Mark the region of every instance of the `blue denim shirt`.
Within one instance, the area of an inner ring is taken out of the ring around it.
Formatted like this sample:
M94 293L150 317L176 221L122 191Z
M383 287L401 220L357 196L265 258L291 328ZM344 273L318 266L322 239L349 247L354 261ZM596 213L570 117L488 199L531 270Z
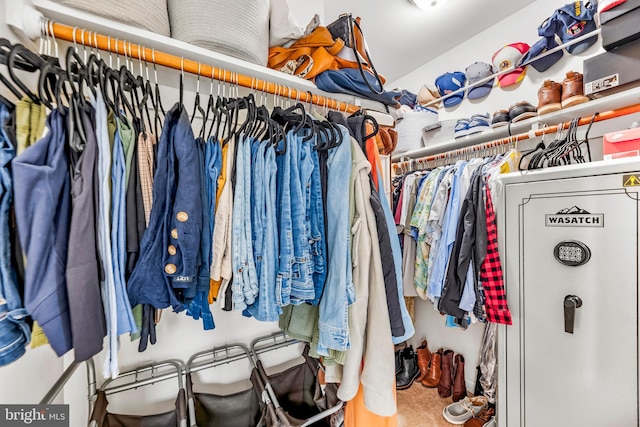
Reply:
M327 224L328 268L324 291L319 307L319 337L317 350L320 355L329 355L329 349L344 351L350 348L348 320L348 306L355 301L355 291L352 279L352 266L350 236L351 234L349 212L349 184L352 160L350 138L347 129L341 126L342 143L336 147L329 150L327 162L328 174Z
M11 265L10 244L9 218L13 195L12 177L8 166L15 155L15 149L4 129L4 125L9 119L9 112L4 104L0 104L0 366L6 365L20 358L25 352L25 346L29 344L31 339L31 333L30 328L26 322L27 312L24 308L17 287L15 275Z
M261 321L277 321L282 311L276 297L276 274L278 266L278 236L276 202L276 184L277 170L275 149L268 140L260 143L254 154L253 178L252 183L254 202L252 208L252 228L256 232L255 245L255 251L259 290L258 297L254 303L248 307L244 314L252 316Z
M118 336L127 333L134 333L138 331L127 294L124 274L126 266L126 212L125 199L126 191L125 172L125 157L120 132L131 132L130 127L118 119L118 127L115 135L112 154L111 183L112 199L111 210L111 219L112 263L115 291L115 304L117 316L117 328L115 332Z
M446 272L446 268L447 262L450 256L455 236L458 219L460 212L460 177L464 170L465 161L459 161L456 165L456 170L452 178L451 188L442 229L441 239L434 257L434 266L430 276L429 287L429 294L434 296L438 300L440 298Z

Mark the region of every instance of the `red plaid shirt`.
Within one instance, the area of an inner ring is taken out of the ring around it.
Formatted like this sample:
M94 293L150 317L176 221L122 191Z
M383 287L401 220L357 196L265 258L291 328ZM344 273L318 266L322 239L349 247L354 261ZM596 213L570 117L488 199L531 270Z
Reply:
M495 213L490 193L489 186L486 186L486 210L487 234L487 254L481 267L480 276L485 299L486 319L492 323L511 325L512 319L510 311L508 307L507 300L504 288L503 273L499 255L497 237L497 229L495 221Z

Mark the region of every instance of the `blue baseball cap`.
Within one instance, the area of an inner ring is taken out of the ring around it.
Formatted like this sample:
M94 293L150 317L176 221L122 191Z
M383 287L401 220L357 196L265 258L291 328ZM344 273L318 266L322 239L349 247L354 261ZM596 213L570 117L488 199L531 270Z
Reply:
M444 73L435 79L435 83L440 95L443 96L447 95L464 87L466 80L465 73L458 71ZM460 104L464 97L464 92L460 92L448 97L443 100L443 102L445 107L451 107Z
M494 71L492 65L484 62L476 62L466 67L465 72L466 78L470 86L493 75ZM470 87L467 92L467 99L478 99L486 96L491 92L496 78L492 78L481 85Z
M544 72L556 63L563 56L563 52L561 49L551 54L529 63L529 61L545 52L558 46L554 37L542 37L539 41L532 45L530 49L521 60L518 65L524 64L528 64L534 67L539 72Z
M555 11L553 15L544 22L538 29L539 35L545 37L551 37L555 34L559 37L562 43L566 43L573 39L593 31L597 28L594 19L596 8L590 3L584 3L581 1L574 1L563 6ZM571 54L578 54L582 52L592 45L597 41L598 35L593 36L581 41L566 48L567 52Z

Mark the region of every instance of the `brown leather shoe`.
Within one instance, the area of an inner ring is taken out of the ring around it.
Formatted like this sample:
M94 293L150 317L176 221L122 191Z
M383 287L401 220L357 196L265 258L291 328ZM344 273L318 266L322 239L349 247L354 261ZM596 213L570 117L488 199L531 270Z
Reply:
M561 103L562 95L562 84L547 79L538 90L538 107L537 105L538 116L560 110L562 107Z
M452 396L452 400L456 402L463 399L467 394L465 379L465 375L464 368L465 364L464 357L460 354L455 355L455 371L453 383Z
M437 387L440 381L441 375L441 365L442 359L443 349L439 349L437 352L432 354L431 361L428 373L425 378L423 378L421 382L424 387L433 388Z
M420 372L420 376L415 380L421 382L428 375L429 371L429 364L433 354L429 351L426 340L423 340L420 346L416 348L417 358L417 362Z
M454 352L451 350L447 350L443 352L442 361L442 372L438 386L438 392L439 396L445 398L451 396L452 392L453 378L453 360Z
M562 86L562 90L561 105L563 109L571 106L576 105L589 101L588 97L584 96L583 75L577 72L570 71L566 73L566 77L563 81Z
M477 415L468 420L464 423L464 427L482 427L494 416L495 412L494 407L487 407Z

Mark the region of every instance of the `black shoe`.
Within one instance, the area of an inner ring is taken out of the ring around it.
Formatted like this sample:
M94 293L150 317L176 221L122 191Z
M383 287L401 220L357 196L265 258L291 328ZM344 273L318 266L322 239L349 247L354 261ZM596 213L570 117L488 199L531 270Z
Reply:
M412 347L410 346L400 352L401 362L401 368L400 372L396 374L396 389L401 390L409 388L420 373L417 363L417 356Z
M538 116L537 112L536 107L525 101L516 103L509 108L509 115L511 123L515 123L522 120Z

